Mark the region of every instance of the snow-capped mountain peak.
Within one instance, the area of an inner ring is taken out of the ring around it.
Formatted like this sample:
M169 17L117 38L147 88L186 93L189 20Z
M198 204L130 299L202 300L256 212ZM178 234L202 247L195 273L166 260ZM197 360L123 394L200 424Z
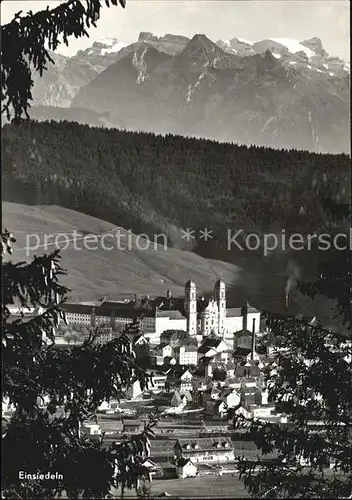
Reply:
M241 57L245 57L256 54L263 54L269 50L275 58L280 60L285 67L295 67L303 71L310 71L331 76L339 75L342 76L349 71L349 63L337 57L331 57L325 50L319 37L314 37L300 42L294 39L288 38L271 38L255 41L254 42L237 37L230 40L218 40L217 45L227 52Z
M217 43L222 49L230 53L235 54L239 56L245 57L246 56L256 54L252 46L254 42L250 41L240 38L235 37L235 38L228 40L219 40Z
M106 45L106 48L102 48L101 53L103 55L110 53L117 53L123 48L127 45L123 43L118 41L114 41L111 45Z
M321 39L317 37L314 37L307 40L301 41L300 44L309 48L313 50L314 53L322 56L326 56L328 55L326 51L324 50L323 45Z
M253 45L254 42L243 38L238 37L236 38L238 42L250 45Z
M252 143L277 147L333 151L349 151L349 66L339 58L327 55L319 38L312 38L301 42L287 38L276 38L254 41L235 38L215 43L204 34L197 34L190 38L180 35L167 34L161 37L143 31L135 42L125 46L116 38L101 39L72 57L53 55L55 62L41 78L37 77L33 90L34 105L71 106L69 116L73 116L77 108L95 113L108 113L109 125L128 129L199 136L247 144Z
M287 38L271 38L270 40L279 44L286 48L289 53L295 54L299 52L304 52L307 57L309 58L315 55L315 52L308 47L293 39Z
M127 45L121 42L115 38L105 38L105 39L94 42L93 46L86 50L88 54L100 55L104 55L108 54L117 53Z
M83 60L90 64L96 68L98 72L100 72L107 68L110 64L114 63L123 49L125 49L126 45L125 43L121 42L116 38L106 38L96 41L89 47L83 50L79 50L76 55L74 55L70 60L77 61L81 61Z
M313 47L319 46L319 53L323 50L321 42L318 38L311 39L301 43L296 40L288 38L270 38L262 40L252 41L237 37L230 40L220 40L218 44L233 50L233 51L238 52L238 47L245 48L248 52L248 46L252 47L255 52L265 52L267 49L278 53L282 52L294 54L302 52L309 58L315 55L316 52Z

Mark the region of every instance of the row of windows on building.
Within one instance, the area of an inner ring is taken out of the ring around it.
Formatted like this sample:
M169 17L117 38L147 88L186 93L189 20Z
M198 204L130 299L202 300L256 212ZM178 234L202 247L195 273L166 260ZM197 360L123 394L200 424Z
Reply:
M93 325L94 322L92 317L90 314L70 313L66 313L66 319L69 324L76 324ZM124 325L131 322L132 318L117 317L105 316L95 316L95 324L119 324ZM143 323L147 326L155 326L155 318L144 318Z

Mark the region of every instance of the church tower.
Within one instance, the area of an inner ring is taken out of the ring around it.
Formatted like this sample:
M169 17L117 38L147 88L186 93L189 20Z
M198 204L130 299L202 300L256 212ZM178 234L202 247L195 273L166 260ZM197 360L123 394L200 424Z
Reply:
M219 335L224 336L226 332L225 333L226 310L226 285L222 280L218 280L215 285L214 292L215 300L218 306L218 331Z
M197 295L196 286L193 281L189 280L185 286L185 311L187 315L187 331L191 337L197 335Z

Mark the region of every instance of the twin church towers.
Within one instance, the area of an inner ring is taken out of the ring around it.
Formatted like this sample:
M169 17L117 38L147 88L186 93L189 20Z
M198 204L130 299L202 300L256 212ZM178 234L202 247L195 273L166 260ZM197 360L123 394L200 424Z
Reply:
M226 320L226 285L221 279L215 283L213 299L207 300L203 298L199 300L197 294L196 284L190 280L185 284L185 292L184 307L187 319L187 330L191 337L199 333L203 335L209 335L213 332L223 337L226 332L225 324Z

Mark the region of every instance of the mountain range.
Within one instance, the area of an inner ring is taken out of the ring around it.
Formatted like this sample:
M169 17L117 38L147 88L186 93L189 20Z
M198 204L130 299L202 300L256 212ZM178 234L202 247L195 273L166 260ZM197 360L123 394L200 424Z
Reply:
M271 39L252 42L237 38L213 42L204 35L198 34L191 38L169 34L159 38L150 33L140 33L138 41L127 46L115 39L101 40L70 58L54 54L55 65L51 65L42 78L36 77L33 92L33 118L67 119L89 124L160 133L170 133L247 144L253 144L288 149L302 149L320 152L350 152L350 118L349 113L350 75L348 63L327 53L318 37L299 42L287 39Z
M260 309L276 311L285 307L285 289L289 271L288 264L293 259L301 270L301 280L315 280L317 262L330 254L314 248L295 252L286 245L291 234L308 235L313 235L331 232L330 218L324 198L346 205L350 199L350 158L346 155L329 155L226 144L208 140L122 131L61 121L41 122L33 121L2 127L2 163L4 227L9 227L18 239L15 260L24 258L25 235L39 235L42 242L45 234L71 233L75 229L81 234L101 234L118 227L139 235L147 235L153 242L156 235L165 235L168 249L162 252L123 252L106 251L98 253L70 251L65 253L69 260L64 262L76 297L86 301L91 293L101 297L108 284L109 294L140 292L160 293L169 285L176 294L190 277L207 290L217 273L229 284L229 297L239 304L246 297ZM277 238L278 247L266 254L263 244L266 235ZM304 307L319 317L330 310L331 305L322 304L316 309L304 302ZM291 296L291 304L296 306L300 299ZM230 237L237 234L238 247ZM213 267L213 260L225 262ZM255 243L250 235L256 235L259 246ZM282 242L283 228L285 232L286 243Z

